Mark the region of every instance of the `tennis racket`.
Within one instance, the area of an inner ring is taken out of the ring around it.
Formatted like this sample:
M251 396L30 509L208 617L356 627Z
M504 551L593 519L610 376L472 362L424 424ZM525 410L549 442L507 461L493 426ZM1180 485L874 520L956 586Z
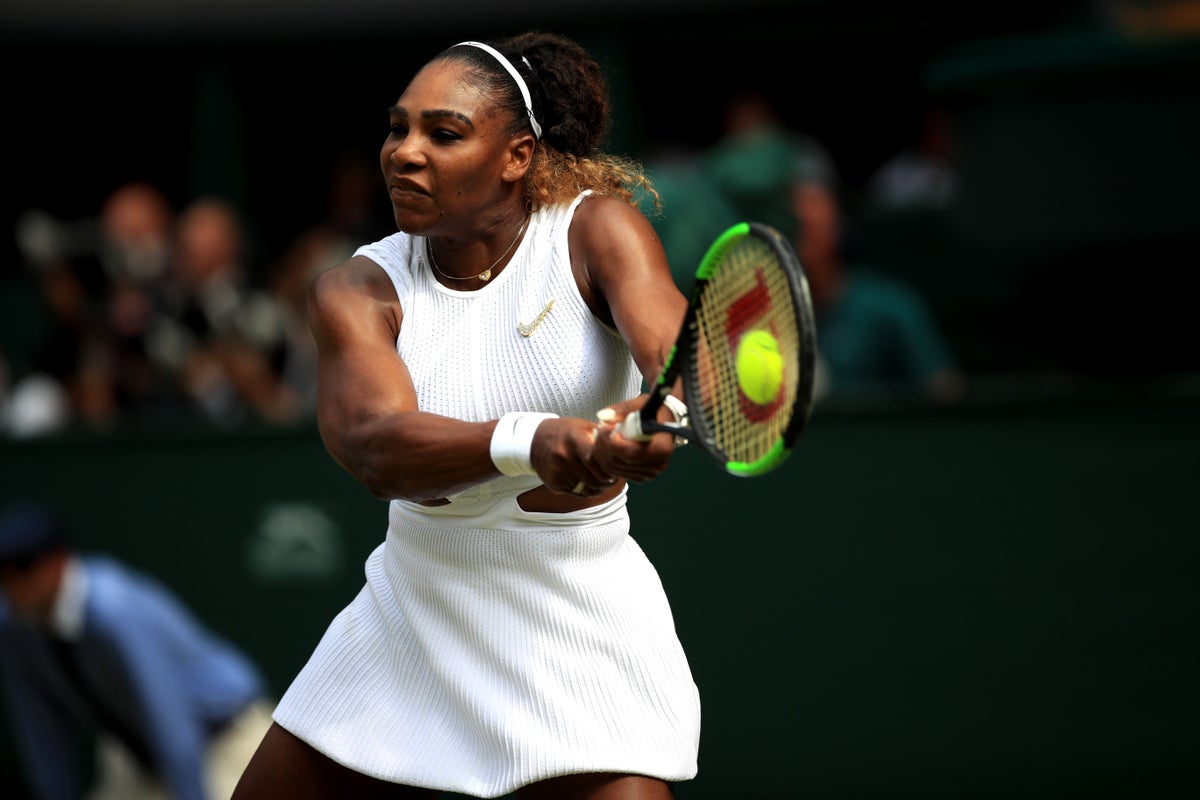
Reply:
M807 423L812 410L816 347L815 323L807 281L794 250L776 230L759 222L742 222L723 232L712 244L697 269L688 307L678 338L644 406L624 419L620 431L629 438L646 439L656 432L669 432L699 447L729 473L738 476L758 476L774 470L786 460ZM765 343L779 355L772 354L766 388L748 382L754 375L753 364L739 358L740 347ZM658 411L680 377L687 405L687 418L678 424L657 422Z

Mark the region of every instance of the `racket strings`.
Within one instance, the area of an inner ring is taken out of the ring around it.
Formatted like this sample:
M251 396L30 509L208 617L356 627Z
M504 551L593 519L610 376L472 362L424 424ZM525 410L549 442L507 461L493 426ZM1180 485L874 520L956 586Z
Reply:
M801 343L788 275L770 245L751 235L738 241L708 278L695 322L692 372L697 384L688 393L692 416L701 415L700 426L710 439L709 444L734 461L754 463L777 447L789 425L799 389ZM778 395L766 404L756 403L744 394L738 380L736 355L742 337L754 330L764 330L776 339L783 362L783 379Z

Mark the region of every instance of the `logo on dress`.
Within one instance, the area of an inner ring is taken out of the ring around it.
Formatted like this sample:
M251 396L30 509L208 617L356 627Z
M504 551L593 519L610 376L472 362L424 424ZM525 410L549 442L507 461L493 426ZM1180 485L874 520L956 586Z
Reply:
M553 307L555 302L552 298L537 316L531 323L527 324L518 321L517 326L518 332L524 337L530 337L546 317Z

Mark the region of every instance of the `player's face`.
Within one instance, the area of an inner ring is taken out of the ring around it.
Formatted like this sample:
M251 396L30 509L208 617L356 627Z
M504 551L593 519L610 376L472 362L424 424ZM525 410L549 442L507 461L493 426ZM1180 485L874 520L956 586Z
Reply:
M390 131L381 149L381 165L399 230L426 235L452 233L495 215L488 212L506 195L503 190L513 140L505 134L506 119L489 96L466 82L463 65L452 60L430 63L417 74L389 113Z

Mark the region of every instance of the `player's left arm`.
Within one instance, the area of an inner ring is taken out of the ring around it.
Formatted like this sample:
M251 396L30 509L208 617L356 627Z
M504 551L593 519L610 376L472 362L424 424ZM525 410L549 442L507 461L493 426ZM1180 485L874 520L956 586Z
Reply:
M572 265L582 293L597 318L613 326L622 334L647 384L656 379L674 344L687 306L687 301L674 282L665 251L652 225L638 209L616 198L594 197L581 202L570 231Z
M570 239L572 265L583 297L598 319L619 330L647 384L654 384L674 345L688 304L672 277L665 251L652 225L638 209L613 197L594 197L581 202L571 228ZM665 468L674 445L672 437L664 434L645 442L632 442L603 426L594 455L606 471L637 481L650 480ZM622 419L645 402L645 395L613 405L615 419Z

